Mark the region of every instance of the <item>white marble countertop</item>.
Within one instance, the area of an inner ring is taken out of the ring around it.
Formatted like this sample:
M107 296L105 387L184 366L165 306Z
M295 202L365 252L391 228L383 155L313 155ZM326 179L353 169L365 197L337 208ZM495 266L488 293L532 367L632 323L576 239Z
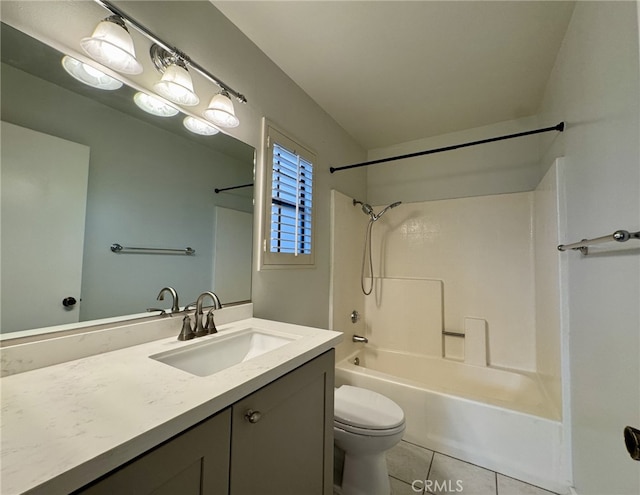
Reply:
M67 493L84 485L208 417L333 347L342 339L342 333L254 318L218 326L219 334L184 342L177 341L175 336L70 361L4 377L0 381L2 397L2 410L0 431L2 448L1 494L44 493L48 495ZM281 347L207 377L198 377L150 358L154 354L190 345L245 329L250 327L291 334L301 337Z

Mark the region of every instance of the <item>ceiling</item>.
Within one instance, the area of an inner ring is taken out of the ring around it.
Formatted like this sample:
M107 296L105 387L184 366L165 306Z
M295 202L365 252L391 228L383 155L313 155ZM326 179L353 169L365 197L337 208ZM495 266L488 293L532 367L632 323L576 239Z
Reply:
M367 150L532 115L537 112L552 68L573 11L574 2L547 1L213 1L214 5Z

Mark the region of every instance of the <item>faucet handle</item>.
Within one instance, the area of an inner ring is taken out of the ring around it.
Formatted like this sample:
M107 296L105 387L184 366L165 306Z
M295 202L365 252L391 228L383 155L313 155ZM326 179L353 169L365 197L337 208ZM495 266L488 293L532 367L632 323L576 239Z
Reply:
M158 316L162 316L167 314L166 311L166 310L159 308L147 308L146 311L149 312L156 312L156 311L160 312Z
M206 329L208 334L214 334L218 332L214 320L213 308L207 312L206 318L205 329Z
M183 319L182 328L177 340L183 341L193 339L195 336L191 323L191 318L187 314Z

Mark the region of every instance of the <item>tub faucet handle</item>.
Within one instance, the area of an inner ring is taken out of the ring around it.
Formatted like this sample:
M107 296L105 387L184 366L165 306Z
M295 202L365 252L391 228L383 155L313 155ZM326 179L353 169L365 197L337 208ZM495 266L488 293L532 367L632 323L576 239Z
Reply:
M360 315L358 311L354 309L351 314L350 316L351 322L355 324L356 322L360 320Z

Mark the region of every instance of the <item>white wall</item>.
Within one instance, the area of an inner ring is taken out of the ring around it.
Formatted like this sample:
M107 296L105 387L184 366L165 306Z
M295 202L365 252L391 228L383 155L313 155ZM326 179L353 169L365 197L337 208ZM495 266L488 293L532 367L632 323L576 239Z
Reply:
M324 327L328 326L330 259L330 190L334 187L358 197L365 197L365 172L360 170L330 176L329 167L364 160L365 151L309 97L208 1L119 1L115 3L158 35L186 52L201 65L247 96L249 102L245 105L235 104L241 125L231 133L258 150L258 167L256 181L256 193L263 188L261 126L263 117L267 117L317 153L315 192L316 220L316 265L315 269L266 270L253 273L252 297L256 316ZM1 4L3 20L32 33L82 57L78 44L80 38L88 35L105 14L104 10L92 2L79 1L63 2L3 2ZM142 55L146 72L131 79L147 89L157 76L149 61ZM204 106L217 88L196 78L196 89L201 88ZM261 191L256 201L256 213L261 214ZM260 247L260 239L255 235L255 250Z
M488 360L491 365L517 369L535 371L535 327L532 229L533 193L508 194L411 203L405 203L391 210L373 226L374 273L378 276L393 278L416 278L442 281L443 307L433 318L441 325L444 316L444 329L464 333L464 317L486 319L488 326ZM432 311L427 311L426 300L423 305L416 305L414 312L398 312L396 330L412 327L416 313L429 320ZM449 357L463 357L450 350L459 343L459 339L447 338L445 348Z
M368 200L372 204L383 204L401 200L408 202L498 194L534 190L541 177L539 167L539 135L529 136L397 161L367 167ZM526 131L558 124L553 121L540 124L535 116L427 138L390 147L371 150L367 159L371 160L418 152Z
M403 223L404 237L396 232L386 242L385 269L388 276L437 278L444 281L444 325L446 330L461 331L464 327L464 316L488 319L489 362L494 365L536 371L536 337L535 322L532 226L533 199L532 192L543 178L540 166L540 134L475 146L368 167L367 183L369 203L382 205L400 200L411 203L391 211L381 222L388 221L412 208L419 210L412 221ZM554 117L546 120L533 116L368 151L370 160L448 146L551 126L560 122ZM463 359L464 341L451 337L445 337L445 352L448 357ZM551 140L558 135L553 131Z
M348 307L357 306L364 297L364 330L371 347L464 360L467 340L443 335L442 330L466 333L465 318L486 320L488 333L488 353L485 360L491 365L538 372L559 417L563 411L562 388L560 305L560 263L566 259L557 249L563 200L562 159L558 159L533 192L411 203L406 203L390 211L373 226L374 292L369 296L362 296L359 283L365 229L368 219L349 197L335 192L333 227L333 283L334 325L352 331L357 328L347 322Z
M337 347L336 360L342 359L357 349L359 344L352 343L352 336L356 334L361 336L365 335L365 297L361 290L360 278L363 246L366 224L366 218L359 207L354 207L352 198L335 190L332 193L331 242L331 294L330 317L331 329L345 333L345 337L342 343ZM356 323L352 323L350 316L354 309L362 316Z
M534 192L533 226L535 291L535 328L536 370L544 385L557 411L563 411L562 396L562 362L564 341L561 331L561 302L560 279L561 263L566 263L566 257L556 249L564 232L559 229L565 225L560 217L564 214L564 161L561 157L550 168Z
M373 293L365 298L365 311L366 335L369 340L368 349L386 349L400 352L441 358L443 354L443 282L439 280L387 276L382 278L375 272Z
M543 120L566 120L568 130L552 142L543 141L545 157L565 155L567 218L566 243L609 234L618 229L638 230L640 226L639 78L638 15L636 2L578 2L548 85L541 113ZM611 252L583 257L577 252L563 253L568 261L568 287L565 295L568 299L570 340L573 462L574 483L578 494L606 494L628 495L640 493L640 466L626 454L622 433L625 425L640 426L640 253L637 242L629 241L625 252ZM546 159L541 162L548 167L552 160Z

